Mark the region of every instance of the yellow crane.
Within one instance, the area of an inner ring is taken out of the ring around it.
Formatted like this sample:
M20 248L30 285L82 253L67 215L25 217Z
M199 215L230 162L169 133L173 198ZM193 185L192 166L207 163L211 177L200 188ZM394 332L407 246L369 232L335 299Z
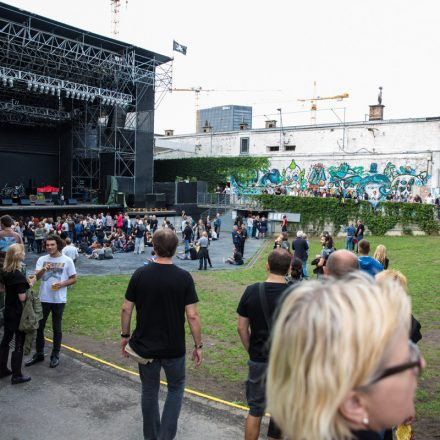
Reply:
M322 96L316 96L316 81L314 81L314 87L313 98L302 99L298 99L299 102L310 102L311 106L311 123L312 125L316 125L316 117L317 105L317 101L328 100L336 100L340 101L346 98L350 98L348 93L344 93L337 95L320 97Z
M111 34L116 38L119 34L119 17L121 4L123 0L110 0L111 8ZM126 9L128 6L128 0L125 0Z

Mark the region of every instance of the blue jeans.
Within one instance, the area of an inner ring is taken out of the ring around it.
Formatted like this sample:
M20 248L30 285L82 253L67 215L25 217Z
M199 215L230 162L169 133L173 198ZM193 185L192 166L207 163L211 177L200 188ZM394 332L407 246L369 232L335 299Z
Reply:
M185 239L184 242L185 255L187 255L189 252L189 247L190 241L187 239Z
M306 259L302 261L303 265L302 268L303 276L304 278L308 278L308 272L307 263L307 259Z
M183 397L185 381L185 356L182 357L171 359L156 359L152 362L145 365L139 364L139 369L142 386L142 398L143 428L144 440L174 440L177 430L177 424L180 413ZM162 414L160 418L158 396L160 384L160 372L162 367L164 369L168 385L167 384L168 391Z
M358 246L359 242L363 239L363 235L359 235L357 238L356 249L356 253L358 253Z
M346 250L354 251L353 250L353 241L354 237L352 236L347 236L346 241Z

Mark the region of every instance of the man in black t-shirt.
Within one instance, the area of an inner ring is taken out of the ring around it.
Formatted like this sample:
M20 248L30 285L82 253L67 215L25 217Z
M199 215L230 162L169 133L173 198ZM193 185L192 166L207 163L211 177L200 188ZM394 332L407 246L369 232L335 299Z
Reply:
M246 384L246 395L249 408L250 408L245 427L245 438L249 440L258 440L260 431L261 419L265 412L265 388L264 381L268 360L268 341L272 324L272 317L280 299L287 286L285 278L289 271L291 262L291 254L283 249L275 249L269 254L266 269L269 275L264 283L258 283L248 286L243 294L237 309L238 317L238 331L244 347L249 354L249 372ZM278 429L271 420L269 426L268 439L278 439L282 438Z
M171 260L177 248L178 238L174 231L167 228L155 232L153 236L153 247L157 257L153 263L139 268L130 279L121 313L121 343L123 357L133 356L138 362L142 387L143 438L174 439L177 429L177 423L181 407L185 383L185 314L194 340L194 349L191 356L198 368L202 362L202 352L201 327L196 305L198 299L192 277L188 272L174 265ZM168 385L168 393L161 418L159 412L158 397L161 367L164 369ZM134 306L136 309L136 328L130 336L130 323Z

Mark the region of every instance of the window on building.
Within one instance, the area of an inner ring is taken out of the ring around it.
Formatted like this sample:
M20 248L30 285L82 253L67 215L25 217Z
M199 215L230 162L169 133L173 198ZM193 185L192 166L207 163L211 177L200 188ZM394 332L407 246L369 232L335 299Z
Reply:
M249 138L247 137L242 137L244 138L240 138L240 154L249 154Z
M296 149L296 145L285 145L285 151L295 151Z
M280 150L279 146L268 146L267 149L268 152L275 152Z

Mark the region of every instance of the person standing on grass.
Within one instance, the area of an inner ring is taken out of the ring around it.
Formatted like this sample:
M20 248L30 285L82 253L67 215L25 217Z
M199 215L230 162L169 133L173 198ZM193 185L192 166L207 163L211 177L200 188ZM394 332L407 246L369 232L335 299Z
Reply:
M359 242L364 239L363 238L365 229L365 227L363 224L361 219L358 219L357 224L356 233L355 231L356 243L356 253L358 253L359 246Z
M62 318L67 300L67 287L76 283L76 273L75 266L71 258L61 253L63 247L63 243L60 237L55 235L49 235L46 239L46 248L48 255L43 256L38 259L36 265L36 276L37 280L41 279L40 290L40 299L43 311L43 317L40 321L36 341L36 353L24 365L28 367L36 363L44 361L44 348L45 344L44 337L44 330L48 317L52 312L53 343L52 352L50 360L50 368L56 368L59 364L59 356L62 338Z
M346 244L345 249L348 250L353 251L354 249L354 242L353 244L355 233L356 233L356 229L353 224L353 223L349 222L351 223L345 228L344 228L347 235L346 238Z
M143 417L143 434L145 439L171 440L175 438L185 385L185 316L186 316L194 341L192 356L196 368L200 366L203 358L202 349L201 324L196 305L198 300L193 279L189 273L173 264L172 259L178 244L178 237L172 229L166 228L156 232L153 236L153 247L157 257L153 263L137 269L132 276L128 285L121 313L121 338L122 355L126 357L131 356L138 362L142 388L141 404ZM159 410L158 396L160 384L160 372L163 367L166 376L168 392L161 416ZM130 324L134 307L136 307L136 326L134 332L130 335Z
M306 278L308 277L307 267L307 263L309 246L307 242L303 236L304 234L302 230L298 231L297 230L296 239L292 241L292 247L294 251L294 258L298 258L302 261L303 265L302 264L303 277Z
M265 283L256 283L247 287L240 301L237 309L238 317L237 329L244 348L249 354L248 368L249 366L248 378L246 382L246 396L248 405L250 409L245 423L245 440L258 440L260 432L261 420L265 412L265 376L268 360L268 342L272 326L272 317L280 299L287 286L286 279L290 269L291 259L291 254L283 249L275 249L269 254L266 268L268 275ZM282 439L281 433L271 419L269 424L268 439Z

